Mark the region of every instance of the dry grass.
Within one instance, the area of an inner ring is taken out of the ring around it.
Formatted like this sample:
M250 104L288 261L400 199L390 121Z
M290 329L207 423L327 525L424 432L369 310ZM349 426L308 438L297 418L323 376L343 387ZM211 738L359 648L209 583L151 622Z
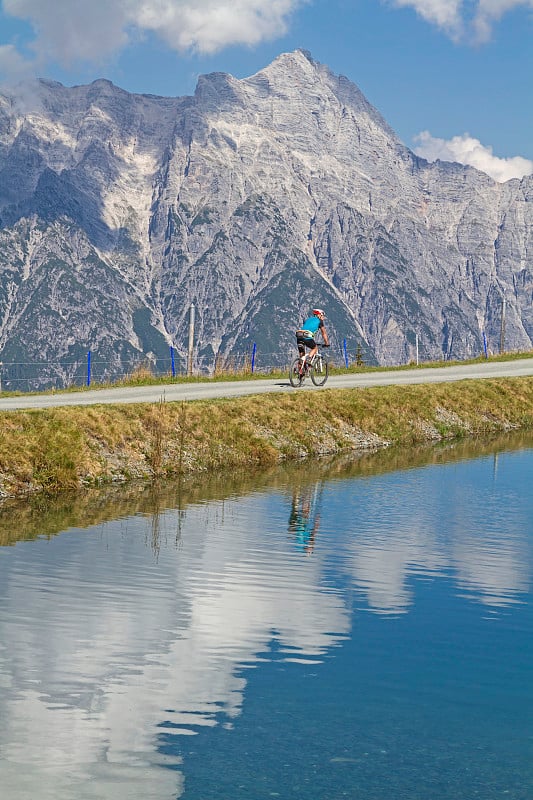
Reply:
M392 445L415 445L430 441L462 438L533 427L533 377L458 382L445 384L346 390L323 390L312 392L256 396L213 401L63 408L38 411L5 412L0 414L0 493L4 495L41 491L51 493L84 485L222 470L262 468L307 456Z

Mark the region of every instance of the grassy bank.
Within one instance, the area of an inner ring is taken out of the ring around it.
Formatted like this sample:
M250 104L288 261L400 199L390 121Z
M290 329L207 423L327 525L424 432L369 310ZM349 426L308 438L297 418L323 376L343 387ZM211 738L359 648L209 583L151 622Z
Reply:
M30 492L55 492L87 485L167 476L266 467L286 461L350 450L368 450L394 445L413 445L427 442L533 428L533 378L515 378L397 387L392 386L361 390L332 390L199 402L80 407L0 413L0 496L15 496Z
M70 527L86 528L133 515L151 516L150 546L157 550L162 538L179 540L181 513L177 525L165 526L166 511L178 509L184 514L190 506L244 496L252 492L272 491L289 492L326 480L370 477L398 470L415 469L431 464L448 464L470 459L490 456L494 459L500 451L533 447L533 431L516 431L482 437L446 440L436 444L424 444L414 447L396 447L382 448L377 451L351 451L314 460L311 470L307 461L286 461L278 465L259 470L248 469L219 471L199 476L191 473L178 479L147 481L132 481L126 484L108 483L98 487L85 487L81 490L59 492L52 495L34 494L29 496L6 499L0 504L0 547L43 537L50 538Z

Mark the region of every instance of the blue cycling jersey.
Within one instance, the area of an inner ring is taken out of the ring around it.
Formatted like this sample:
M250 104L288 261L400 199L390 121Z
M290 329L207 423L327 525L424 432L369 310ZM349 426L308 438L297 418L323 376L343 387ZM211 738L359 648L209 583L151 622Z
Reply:
M313 335L317 333L320 327L323 327L323 322L318 317L313 315L305 320L301 326L302 330L306 330L310 331Z

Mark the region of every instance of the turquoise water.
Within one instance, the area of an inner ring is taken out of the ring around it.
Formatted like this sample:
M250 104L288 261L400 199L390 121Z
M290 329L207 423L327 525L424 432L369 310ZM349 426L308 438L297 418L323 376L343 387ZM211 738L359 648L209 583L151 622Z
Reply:
M533 796L533 645L532 563L533 551L532 449L371 475L336 469L309 480L309 468L211 500L198 496L179 508L168 503L154 513L122 510L116 518L66 530L0 548L0 794L5 800L112 798L255 799L468 800L530 800ZM23 528L31 523L14 516L12 525Z

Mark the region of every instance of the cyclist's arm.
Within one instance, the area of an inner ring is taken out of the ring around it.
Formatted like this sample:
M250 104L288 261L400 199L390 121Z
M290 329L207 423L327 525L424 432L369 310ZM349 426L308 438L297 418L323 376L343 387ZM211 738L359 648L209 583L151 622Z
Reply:
M324 325L322 325L320 329L321 331L322 337L326 346L329 346L329 340L328 335L326 329Z

